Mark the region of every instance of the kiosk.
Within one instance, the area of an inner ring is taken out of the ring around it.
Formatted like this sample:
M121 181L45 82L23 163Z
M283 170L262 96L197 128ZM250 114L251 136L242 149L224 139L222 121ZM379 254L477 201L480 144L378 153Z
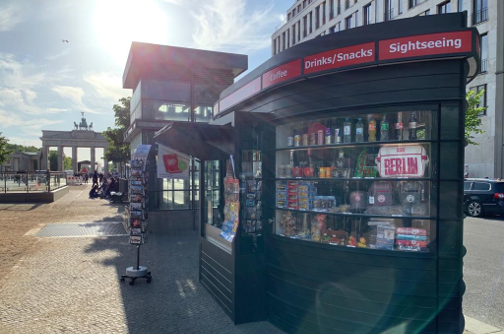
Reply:
M200 281L236 324L266 319L289 333L463 333L462 297L465 287L462 279L463 237L463 203L464 120L466 84L479 72L479 38L476 28L466 28L466 13L458 13L399 20L348 30L302 43L273 57L223 92L215 107L212 125L185 125L175 123L157 134L157 140L200 159L203 168L200 176L201 196Z

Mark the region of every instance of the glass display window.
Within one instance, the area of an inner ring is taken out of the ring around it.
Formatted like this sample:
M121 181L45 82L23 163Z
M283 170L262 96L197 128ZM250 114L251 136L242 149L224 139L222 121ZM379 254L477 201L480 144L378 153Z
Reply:
M433 231L436 214L436 190L437 150L437 110L417 110L363 113L356 113L349 116L326 117L315 120L307 120L276 126L275 175L275 224L274 233L287 237L350 247L392 250L428 252L436 235Z

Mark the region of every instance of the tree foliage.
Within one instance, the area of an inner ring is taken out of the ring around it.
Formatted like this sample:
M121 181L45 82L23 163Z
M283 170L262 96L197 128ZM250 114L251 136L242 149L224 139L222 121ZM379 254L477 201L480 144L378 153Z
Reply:
M7 144L7 149L8 149L13 152L19 151L20 152L39 152L40 150L41 149L34 146L26 146L15 144Z
M104 154L105 159L118 163L124 163L130 159L130 145L123 141L125 131L129 127L130 119L130 107L131 97L118 99L120 104L115 104L113 107L115 118L115 124L116 128L112 128L108 127L102 134L107 138L109 145Z
M67 156L63 157L64 170L70 170L74 169L72 167L72 159L69 157L65 157Z
M481 134L485 132L480 128L482 122L480 116L486 111L487 107L485 106L479 106L480 101L483 94L484 94L484 89L477 93L473 90L469 90L466 95L467 104L468 104L465 116L465 132L464 136L465 140L468 145L480 145L472 140L474 138L473 134Z
M53 150L50 150L49 153L49 167L50 171L58 171L58 152Z
M4 164L7 160L8 156L13 152L8 148L8 139L4 138L6 137L1 136L2 133L0 131L0 164Z

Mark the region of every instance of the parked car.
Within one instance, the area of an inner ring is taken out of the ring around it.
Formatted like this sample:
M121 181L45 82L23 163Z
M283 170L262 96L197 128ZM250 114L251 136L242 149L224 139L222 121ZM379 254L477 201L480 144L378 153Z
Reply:
M478 217L490 214L504 214L504 180L498 179L474 178L469 178L464 180L464 206L466 214L473 217Z

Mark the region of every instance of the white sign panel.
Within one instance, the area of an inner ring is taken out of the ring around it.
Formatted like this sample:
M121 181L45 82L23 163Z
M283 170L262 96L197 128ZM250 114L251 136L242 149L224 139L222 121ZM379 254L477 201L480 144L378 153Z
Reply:
M407 177L424 177L426 167L429 161L425 148L420 145L406 145L404 146L384 146L380 148L378 156L376 159L376 163L381 177L384 178Z
M158 143L157 177L160 178L178 179L182 179L189 180L189 175L190 157L184 154L165 146Z

